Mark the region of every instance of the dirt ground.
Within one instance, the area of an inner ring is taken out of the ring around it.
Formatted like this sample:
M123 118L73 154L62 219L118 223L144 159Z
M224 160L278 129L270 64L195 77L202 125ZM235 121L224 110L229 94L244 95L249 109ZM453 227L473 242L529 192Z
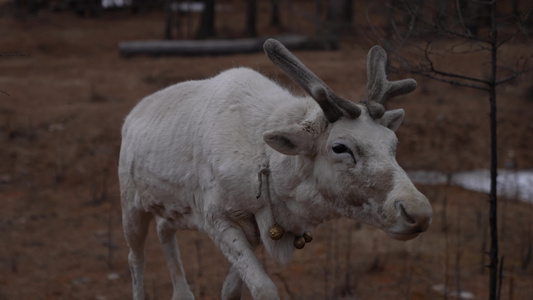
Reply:
M119 193L116 171L120 142L120 130L124 117L141 98L163 87L184 80L206 78L235 66L251 67L293 88L287 80L262 53L211 57L119 57L117 44L121 41L162 38L164 14L158 10L135 16L128 11L103 12L99 19L77 16L71 12L54 13L43 9L37 16L16 17L5 11L0 17L0 299L131 299L131 286L126 246L121 229ZM316 240L295 254L291 263L282 267L259 249L258 254L285 299L451 299L460 290L462 299L486 299L488 294L488 257L483 253L488 247L488 196L449 186L418 186L433 204L434 220L429 231L413 241L405 242L394 241L377 229L344 219L321 225L313 234ZM413 93L390 102L388 108L403 107L408 115L398 133L400 143L397 160L407 170L435 170L448 173L489 167L488 101L485 93L452 86L417 77L419 88ZM500 253L504 258L502 299L533 299L533 268L530 263L533 243L533 206L513 199L500 199ZM533 120L531 75L526 75L498 89L498 107L500 168L533 169ZM363 95L366 79L365 61L370 39L363 29L343 39L339 51L296 51L296 55L342 96L357 100ZM180 230L178 238L186 272L192 289L198 299L218 299L229 264L205 234ZM146 245L146 292L149 299L170 299L171 285L163 255L152 226ZM478 66L481 58L471 57L461 61L454 58L443 63L465 68ZM508 49L513 53L528 53L531 45L513 45ZM260 33L274 33L263 19ZM223 22L221 32L235 33L235 29Z

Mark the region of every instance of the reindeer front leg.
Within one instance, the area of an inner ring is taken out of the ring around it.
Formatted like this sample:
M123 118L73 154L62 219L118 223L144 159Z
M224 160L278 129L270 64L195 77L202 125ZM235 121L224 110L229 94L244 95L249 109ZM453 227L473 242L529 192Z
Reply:
M221 215L207 217L206 220L210 220L208 234L230 262L232 266L224 284L223 299L239 299L242 283L239 282L241 278L246 284L255 300L275 300L279 299L278 291L276 286L266 273L263 268L245 234L241 226Z

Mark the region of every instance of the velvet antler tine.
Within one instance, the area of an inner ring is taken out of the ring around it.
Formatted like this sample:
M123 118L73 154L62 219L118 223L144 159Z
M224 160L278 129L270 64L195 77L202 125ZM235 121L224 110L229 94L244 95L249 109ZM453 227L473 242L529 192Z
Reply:
M268 39L264 44L264 49L267 56L272 62L286 73L289 77L300 85L306 92L311 93L313 88L317 86L326 87L326 84L311 71L301 62L286 48L278 41L274 39Z
M386 53L382 47L376 45L369 50L367 61L367 87L365 92L364 101L374 101L381 102L382 92L387 88L383 86L387 84L387 82L385 70L387 59Z
M417 81L411 78L408 78L406 79L390 82L390 86L388 90L384 95L384 100L382 101L385 101L396 96L407 94L415 90L417 86Z
M268 58L286 74L290 78L298 84L312 97L313 97L322 109L328 121L332 123L338 120L342 115L342 113L338 107L333 103L329 101L327 85L312 72L278 41L274 39L267 39L264 44L264 50Z
M370 115L376 119L380 119L384 112L383 103L389 99L396 96L406 94L412 92L416 87L416 81L410 78L396 81L388 81L386 75L387 54L381 46L376 45L369 50L367 62L367 88L361 102L366 104Z
M333 103L329 100L327 88L319 85L310 88L308 92L306 88L304 88L311 97L318 103L327 119L331 123L336 122L343 114L339 107Z
M354 103L350 101L340 97L335 94L332 95L332 96L335 103L347 114L349 118L354 119L359 117L361 113L361 110L359 106L358 106Z
M264 49L266 54L273 63L277 66L288 76L305 90L320 106L329 122L333 123L345 114L352 118L357 118L360 114L360 108L354 103L339 97L317 76L300 61L287 49L278 41L274 39L268 39L264 44Z

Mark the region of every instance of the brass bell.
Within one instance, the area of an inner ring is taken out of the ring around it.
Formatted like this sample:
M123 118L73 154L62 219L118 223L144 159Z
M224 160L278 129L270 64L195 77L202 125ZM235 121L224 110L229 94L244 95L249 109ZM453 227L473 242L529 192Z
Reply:
M298 236L300 237L296 237L294 241L294 245L296 249L302 249L305 245L306 241L305 243L305 238L302 236Z
M275 224L270 228L269 233L269 235L272 240L280 240L283 235L283 230L279 225Z
M310 232L304 232L303 235L303 237L306 243L310 243L313 239L313 238Z

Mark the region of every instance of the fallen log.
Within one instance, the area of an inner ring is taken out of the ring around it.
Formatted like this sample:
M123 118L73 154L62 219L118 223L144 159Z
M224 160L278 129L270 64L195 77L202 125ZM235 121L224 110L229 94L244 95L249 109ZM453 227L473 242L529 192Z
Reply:
M152 55L156 56L165 55L223 55L245 53L250 53L263 51L263 43L267 38L228 39L210 40L161 40L133 41L123 42L119 43L119 53L124 56L143 55ZM299 49L335 49L337 45L336 41L331 40L311 38L298 35L284 35L274 37L282 42L288 48L292 50Z

